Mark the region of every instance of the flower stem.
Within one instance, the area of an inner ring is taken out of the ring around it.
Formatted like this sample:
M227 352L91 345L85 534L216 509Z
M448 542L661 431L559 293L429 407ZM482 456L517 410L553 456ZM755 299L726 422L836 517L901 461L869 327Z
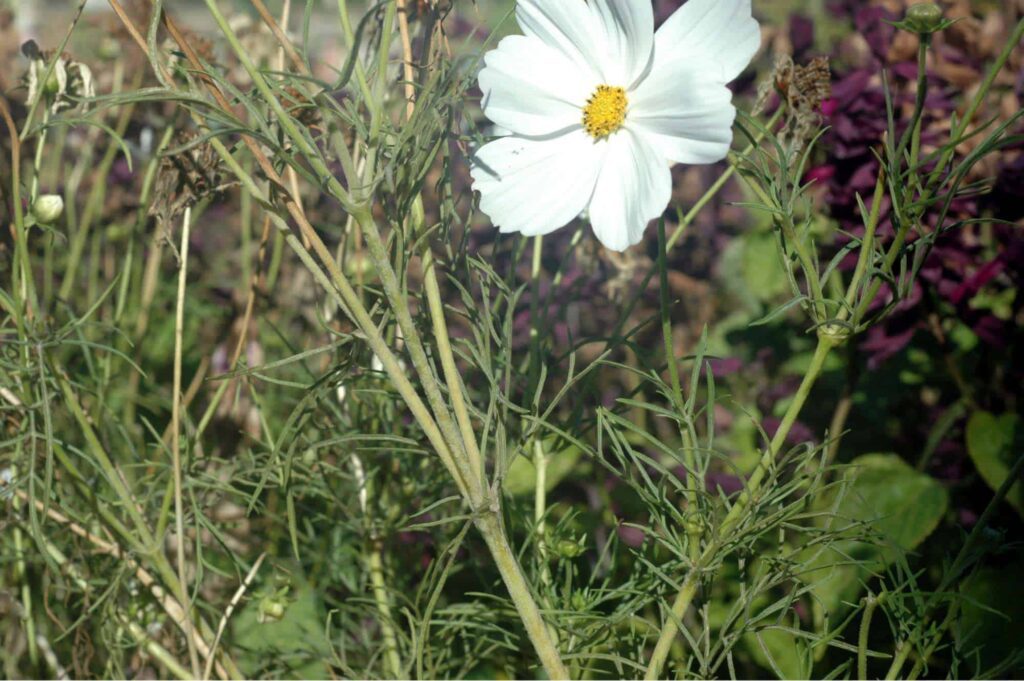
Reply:
M819 339L810 365L795 396L789 406L775 435L749 480L745 489L730 510L716 532L715 539L707 546L697 562L692 566L683 583L661 632L648 666L645 678L651 679L659 678L678 631L680 623L696 593L699 573L709 565L720 547L736 528L744 511L756 497L767 474L773 465L823 369L825 361L835 346L835 341L822 334Z
M181 444L180 440L181 420L182 349L183 341L184 311L189 249L189 240L191 225L191 205L183 211L179 273L175 319L172 416L171 430L172 440L171 447L174 490L177 575L180 589L179 599L185 614L185 631L190 661L193 673L196 678L200 678L201 670L194 638L191 601L189 595L186 570L183 495Z
M867 679L867 658L869 638L871 622L875 611L880 602L880 598L874 596L874 594L869 594L864 600L864 609L859 633L858 646L858 679Z
M381 541L377 538L372 538L372 545L368 558L370 577L374 597L381 619L381 628L386 659L393 678L398 679L404 678L401 660L399 655L397 641L392 624L391 610L384 575Z
M670 382L671 398L680 419L687 418L687 408L683 396L675 350L670 311L670 296L668 276L667 253L670 247L667 241L664 220L659 220L658 225L658 267L660 275L660 299L662 330L666 362ZM688 551L692 563L696 563L700 556L701 528L697 521L699 488L698 474L694 448L690 430L686 424L680 422L680 431L683 458L687 476L686 485Z
M489 548L512 600L520 616L529 638L547 674L549 679L569 679L568 671L561 660L560 656L507 538L504 528L497 510L490 508L481 514L475 522Z

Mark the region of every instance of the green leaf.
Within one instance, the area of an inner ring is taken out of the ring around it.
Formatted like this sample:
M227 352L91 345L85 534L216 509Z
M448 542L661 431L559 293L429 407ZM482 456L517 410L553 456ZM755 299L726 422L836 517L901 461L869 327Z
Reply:
M911 551L921 544L937 527L948 506L948 493L939 483L929 476L915 470L898 456L890 454L873 454L860 457L851 463L853 483L839 510L842 517L868 522L893 545L906 551ZM891 562L894 555L892 551L886 551L884 557L885 563Z
M1024 433L1020 417L1015 414L1009 413L998 416L979 410L971 416L968 422L966 434L967 449L970 456L982 477L993 490L999 489L1005 481L1016 458L1024 454L1021 443ZM1012 487L1007 495L1006 500L1018 513L1024 516L1024 486L1019 482Z
M286 670L289 678L325 679L331 676L325 662L331 655L330 646L326 637L322 609L314 591L308 584L303 584L292 596L280 620L259 621L261 598L257 596L251 599L233 620L234 648L240 652L236 658L247 678L254 678L271 670L279 674Z
M762 302L770 302L789 291L789 283L785 273L780 266L778 250L774 234L770 232L750 233L744 241L743 264L743 274L749 291Z
M532 458L527 456L519 456L514 459L507 472L504 482L505 491L513 495L528 495L534 493L536 482L536 469ZM562 449L549 455L546 473L546 491L551 491L566 477L575 469L582 453L580 449L572 444ZM556 442L556 438L548 438L543 441L544 452L550 451Z
M1021 657L1020 640L1020 625L1024 620L1024 585L1015 570L986 568L979 571L969 582L963 590L964 604L957 630L960 650L965 654L971 677L975 678L1012 656L1018 656L1014 666L997 675L1006 678L1020 678L1020 672L1024 671L1024 661ZM1022 557L1019 553L1009 564L1018 564Z
M778 679L806 679L811 677L813 663L805 640L783 629L769 628L759 631L746 633L743 637L745 645L758 665L764 669L771 670Z
M833 527L853 526L847 533L848 538L841 540L812 560L812 579L816 579L815 592L829 612L835 614L844 602L851 603L859 596L863 582L898 558L902 552L913 551L935 530L948 508L948 493L940 484L928 475L918 472L895 454L870 454L858 458L851 463L845 474L846 487L825 499L825 507L831 507L840 493ZM878 535L878 541L867 541L863 529Z

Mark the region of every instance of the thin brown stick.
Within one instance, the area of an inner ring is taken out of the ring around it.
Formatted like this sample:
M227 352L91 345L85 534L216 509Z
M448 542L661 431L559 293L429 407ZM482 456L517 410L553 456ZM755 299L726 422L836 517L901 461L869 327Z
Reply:
M290 6L290 2L286 0L285 8L282 12L282 20L280 26L261 0L250 0L263 21L271 31L295 68L307 76L308 70L305 63L296 50L287 35L288 10Z
M228 621L250 585L255 578L258 571L267 554L263 551L257 559L230 601L218 625L215 637L210 650L215 653L215 652ZM207 659L207 661L202 678L205 681L210 678L214 656L210 655Z
M39 511L44 513L53 520L65 526L74 534L84 539L94 546L98 552L117 558L134 570L136 577L143 586L148 589L167 614L182 631L186 632L186 613L178 601L164 590L153 576L118 545L93 534L76 522L52 508L48 508L42 501L30 498L28 494L22 490L14 490L14 495L24 501L33 503ZM208 659L211 655L211 647L194 631L194 644L201 655ZM230 678L220 661L214 663L219 676L226 681Z

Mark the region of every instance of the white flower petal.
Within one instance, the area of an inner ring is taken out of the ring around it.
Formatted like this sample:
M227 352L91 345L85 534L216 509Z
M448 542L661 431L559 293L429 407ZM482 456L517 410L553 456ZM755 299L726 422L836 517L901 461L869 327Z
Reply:
M604 68L605 84L627 88L633 85L646 71L651 62L654 39L654 20L652 3L642 0L590 0L590 8L598 23L603 29L610 58Z
M761 33L757 22L752 17L751 0L689 0L658 29L655 40L656 60L666 59L670 61L700 61L700 68L708 69L722 84L732 81L745 69L761 45Z
M479 84L483 94L482 105L486 116L495 123L515 133L533 136L547 135L580 124L582 120L581 110L598 84L593 73L581 69L561 52L530 36L508 36L485 56L485 68L479 73Z
M609 61L603 29L598 23L584 0L518 0L516 8L517 21L525 34L536 38L559 51L582 69L603 75L605 63Z
M735 107L731 104L732 94L724 84L708 81L706 73L693 68L692 64L662 60L660 54L656 52L654 65L648 75L630 95L631 108L627 125L640 133L668 160L676 163L699 164L715 163L725 157L731 146L733 138L732 128L736 115Z
M590 221L599 240L608 249L622 251L640 242L650 221L661 216L671 199L671 172L665 159L644 137L625 128L607 139L608 151L589 209Z
M583 211L593 194L607 145L595 143L581 128L556 137L540 139L511 136L492 141L481 148L474 157L471 172L475 189L481 193L480 208L502 232L519 232L528 236L547 234L570 222Z

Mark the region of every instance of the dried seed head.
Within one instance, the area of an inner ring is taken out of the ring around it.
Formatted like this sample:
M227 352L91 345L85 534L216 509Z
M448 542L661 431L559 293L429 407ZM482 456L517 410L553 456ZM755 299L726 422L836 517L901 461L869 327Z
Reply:
M220 159L211 145L206 142L197 142L197 133L183 132L178 135L171 146L179 152L167 155L161 161L154 189L154 197L149 214L157 218L161 225L166 225L176 219L186 207L195 205L200 200L221 190L221 178Z
M58 56L52 51L41 51L36 43L30 40L22 46L22 52L30 61L29 68L24 80L28 90L28 104L33 104L41 98L49 107L51 114L78 107L82 100L95 97L95 84L91 69L83 63L75 61L66 52Z
M788 111L786 124L779 136L791 138L794 152L798 151L816 132L821 123L821 105L831 97L831 71L828 57L816 57L806 65L796 65L788 54L777 55L772 77L759 88L758 99L753 112L757 116L767 105L773 88L786 100Z

